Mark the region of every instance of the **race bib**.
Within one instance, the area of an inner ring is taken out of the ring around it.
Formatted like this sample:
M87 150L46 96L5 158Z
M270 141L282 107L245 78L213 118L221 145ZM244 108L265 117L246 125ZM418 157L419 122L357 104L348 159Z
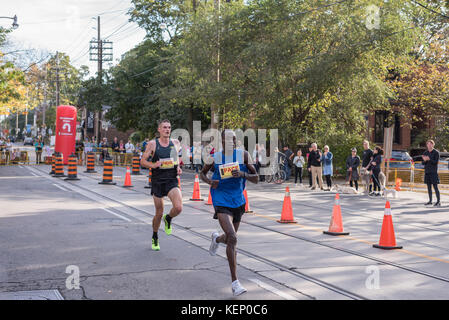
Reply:
M172 169L176 165L176 161L172 158L164 158L159 160L161 163L160 169Z
M219 170L221 179L227 179L232 177L232 171L234 170L238 170L240 169L239 164L238 162L234 162L232 163L224 164L219 166Z

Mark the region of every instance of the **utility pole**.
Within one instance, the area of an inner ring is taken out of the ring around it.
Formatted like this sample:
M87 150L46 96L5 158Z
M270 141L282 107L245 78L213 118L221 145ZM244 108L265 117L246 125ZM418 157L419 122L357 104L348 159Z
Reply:
M102 44L101 40L100 23L100 16L97 17L97 22L98 26L97 27L98 35L97 39L98 53L98 79L100 85L102 82ZM99 125L100 121L99 117L101 113L97 110L95 114L95 131L96 143L98 143L99 139Z
M101 85L102 83L102 67L103 61L112 61L113 57L112 50L113 50L111 41L107 41L101 40L100 23L100 15L97 18L97 39L90 41L90 56L89 61L98 61L98 84ZM95 111L94 132L97 143L99 140L100 111ZM101 101L99 101L100 107L101 105Z
M56 55L56 92L56 106L59 106L60 104L60 79L59 70L60 72L59 63L59 55L57 50Z

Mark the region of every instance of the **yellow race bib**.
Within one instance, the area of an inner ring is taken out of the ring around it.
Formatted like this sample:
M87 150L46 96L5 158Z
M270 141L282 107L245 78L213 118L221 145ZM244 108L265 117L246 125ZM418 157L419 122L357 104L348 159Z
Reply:
M234 170L238 170L240 169L239 164L238 162L234 162L232 163L224 164L219 166L219 171L221 180L222 179L227 179L232 177L232 171Z
M172 169L176 165L176 161L172 158L164 158L159 160L161 163L160 169Z

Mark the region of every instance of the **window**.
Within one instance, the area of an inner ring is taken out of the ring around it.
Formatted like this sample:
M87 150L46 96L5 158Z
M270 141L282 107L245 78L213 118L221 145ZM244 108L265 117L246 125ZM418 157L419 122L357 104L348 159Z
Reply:
M395 128L394 126L393 142L396 144L401 144L401 130L400 119L399 115L395 112L393 119L388 120L390 113L387 111L375 111L375 125L374 129L375 133L375 143L383 143L384 137L384 128L391 126L390 121L394 121Z

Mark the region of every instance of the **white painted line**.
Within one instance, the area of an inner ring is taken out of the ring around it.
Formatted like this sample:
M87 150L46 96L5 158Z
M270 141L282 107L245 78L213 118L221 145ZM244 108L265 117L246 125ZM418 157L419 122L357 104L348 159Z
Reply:
M294 297L275 288L270 285L263 282L257 279L252 278L247 280L254 282L255 283L264 289L265 289L277 295L286 299L287 300L299 300Z
M128 222L131 222L131 220L114 212L111 211L105 208L101 208L106 211L107 211L107 212L112 214Z
M34 176L38 177L40 176L32 172L29 172Z
M62 190L66 192L70 191L62 187L57 184L52 183L54 184L53 185Z

